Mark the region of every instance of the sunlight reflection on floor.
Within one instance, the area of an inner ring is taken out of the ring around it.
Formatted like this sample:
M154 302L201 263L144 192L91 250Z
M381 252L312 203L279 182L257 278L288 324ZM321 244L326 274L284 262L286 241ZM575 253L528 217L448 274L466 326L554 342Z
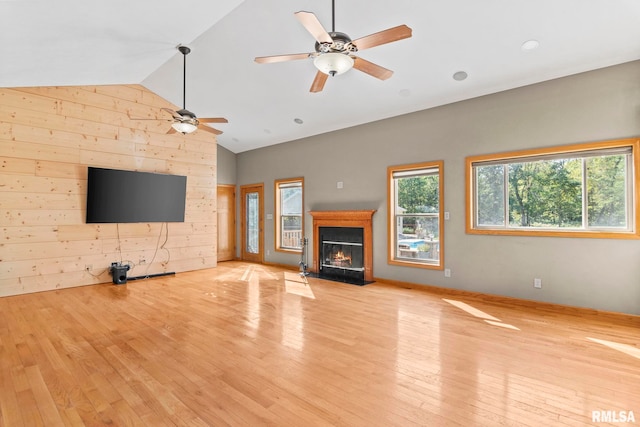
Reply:
M489 324L496 326L502 327L504 328L516 330L520 330L520 329L512 325L500 322L497 322L485 319L484 321Z
M285 289L287 293L299 295L308 298L315 299L315 296L309 284L306 277L296 273L284 272L284 277Z
M465 303L455 300L443 299L444 301L476 317L487 319L499 322L501 321L497 318L488 314Z
M242 281L249 281L253 273L254 267L255 266L251 265L244 270L243 274L240 279Z
M588 340L601 344L610 348L624 353L636 358L640 359L640 348L631 345L625 344L604 340L593 338L587 337Z
M466 303L460 301L443 298L444 301L474 316L480 318L484 319L485 322L491 325L519 331L520 329L512 325L503 322L499 319L480 310Z

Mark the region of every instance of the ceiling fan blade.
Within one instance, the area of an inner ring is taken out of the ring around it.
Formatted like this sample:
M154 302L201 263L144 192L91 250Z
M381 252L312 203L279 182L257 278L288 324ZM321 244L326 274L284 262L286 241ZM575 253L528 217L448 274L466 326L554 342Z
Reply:
M365 73L377 78L381 80L385 80L391 77L394 72L378 65L358 57L354 57L354 68Z
M254 62L261 63L268 63L283 62L287 61L305 59L310 57L312 53L301 53L299 54L291 54L271 56L260 57L256 57Z
M167 130L166 134L173 134L178 132L172 127L170 127L168 131Z
M204 126L198 126L198 130L200 130L215 134L215 135L219 135L223 133L223 132L217 129L210 127L206 125L202 125Z
M164 108L164 107L160 109L163 110L171 114L174 119L178 119L178 120L182 119L182 116L180 115L175 111L168 108Z
M198 118L198 121L201 123L228 123L228 120L225 118Z
M327 80L328 76L328 75L322 72L318 71L310 89L310 92L315 93L322 91Z
M357 39L352 42L359 50L362 50L404 39L412 36L412 29L404 24L399 26L395 27L379 32Z
M319 21L317 17L313 13L304 11L300 11L293 14L299 21L316 40L320 43L331 43L334 41Z

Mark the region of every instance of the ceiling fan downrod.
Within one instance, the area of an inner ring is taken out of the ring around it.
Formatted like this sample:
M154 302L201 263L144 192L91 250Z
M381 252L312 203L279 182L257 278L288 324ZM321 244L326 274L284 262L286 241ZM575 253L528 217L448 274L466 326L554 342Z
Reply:
M335 32L335 0L332 0L332 32L336 33Z
M186 110L186 55L190 53L191 49L190 48L186 46L180 45L179 47L178 45L178 49L183 55L183 110Z

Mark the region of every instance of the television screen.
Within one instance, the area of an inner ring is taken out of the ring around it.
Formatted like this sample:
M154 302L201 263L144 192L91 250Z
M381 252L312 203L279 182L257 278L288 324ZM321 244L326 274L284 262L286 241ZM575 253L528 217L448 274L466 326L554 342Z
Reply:
M129 223L152 222L184 222L186 193L186 176L88 167L87 205L86 223Z

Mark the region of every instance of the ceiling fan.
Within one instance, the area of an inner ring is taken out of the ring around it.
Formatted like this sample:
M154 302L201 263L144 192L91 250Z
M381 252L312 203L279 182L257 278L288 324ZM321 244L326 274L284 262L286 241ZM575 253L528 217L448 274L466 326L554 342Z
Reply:
M198 126L202 123L228 123L228 120L224 118L197 118L195 114L186 109L186 57L192 50L186 46L180 45L176 48L183 54L183 108L177 111L167 108L160 108L171 115L173 119L167 119L173 123L167 134L179 132L183 134L191 133L198 129L218 135L224 132L208 126Z
M256 57L255 61L259 63L271 63L310 58L314 58L314 65L318 70L309 92L318 92L322 91L329 75L333 76L341 74L353 68L382 80L389 79L394 72L354 55L359 51L381 45L411 37L412 31L410 27L402 25L378 32L352 41L347 34L335 31L335 0L332 0L332 32L327 32L314 14L310 12L302 11L293 14L298 20L316 40L314 52L260 57Z

